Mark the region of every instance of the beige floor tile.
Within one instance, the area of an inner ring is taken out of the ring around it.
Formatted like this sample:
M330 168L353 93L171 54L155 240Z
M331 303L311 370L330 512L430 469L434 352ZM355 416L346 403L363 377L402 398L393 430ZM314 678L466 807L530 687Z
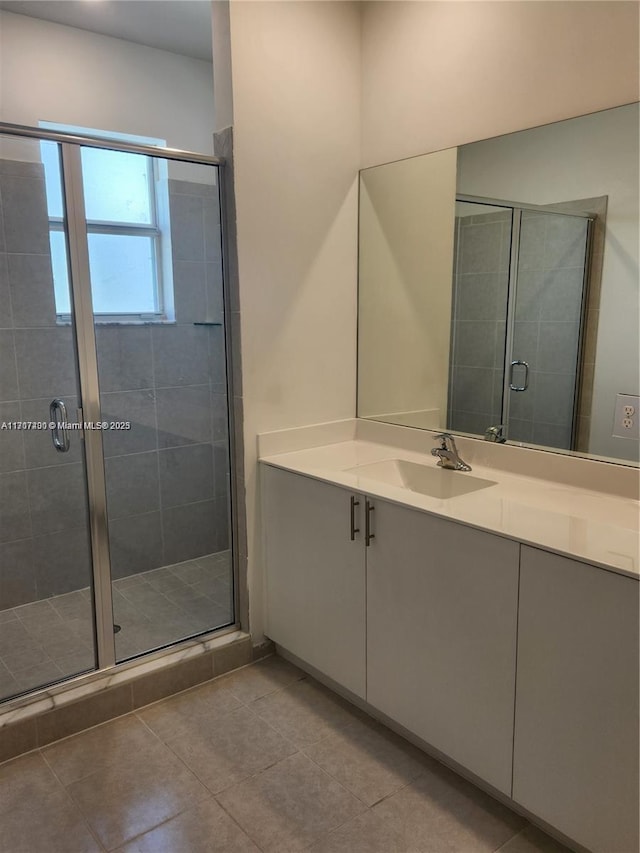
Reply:
M222 805L265 853L291 853L305 849L325 833L337 827L365 809L364 805L301 753L282 761L255 777L229 789L216 797Z
M487 853L494 851L520 831L525 824L524 820L496 801L450 771L434 762L433 768L396 794L373 807L374 812L401 835L407 850L429 853Z
M297 748L244 706L237 710L208 719L201 717L195 719L190 730L174 740L169 740L167 744L214 794L238 782L263 770L295 752Z
M242 702L249 703L270 694L306 677L305 673L279 656L272 655L251 666L244 668L221 679L220 683L228 689Z
M96 836L109 851L152 829L209 796L208 792L186 767L162 744L158 744L159 750L142 752L132 756L126 767L121 764L109 767L71 784L68 789Z
M140 756L165 749L157 738L135 715L128 715L57 742L43 749L42 754L54 772L63 784L68 785L92 774L114 768L126 772L129 766L139 764Z
M212 798L210 798L158 827L141 836L119 849L118 853L259 853L258 849L249 838Z
M364 721L354 723L349 728L331 735L304 751L309 757L369 806L390 795L418 777L425 770L426 760L423 753L384 727L372 722Z
M195 688L137 712L138 716L161 738L166 741L191 731L193 720L202 717L210 719L219 714L224 714L242 707L242 703L228 690L216 681Z
M499 849L499 853L572 853L567 847L556 841L536 827L531 825L527 825L524 830L509 841Z
M89 830L82 816L63 787L53 774L39 754L32 754L8 762L0 768L0 853L97 853L102 849Z
M250 705L251 709L300 748L308 747L365 716L354 707L312 679L308 678L275 693L257 700Z
M377 816L372 810L368 809L330 833L308 848L309 853L415 853L406 848L400 835L391 827Z

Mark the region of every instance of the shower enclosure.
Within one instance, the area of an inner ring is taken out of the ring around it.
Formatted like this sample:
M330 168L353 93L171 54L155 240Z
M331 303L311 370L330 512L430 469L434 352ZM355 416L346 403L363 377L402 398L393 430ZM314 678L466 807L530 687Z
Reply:
M100 669L235 622L231 529L230 441L218 159L144 145L3 125L0 134L0 700L94 669Z
M491 427L500 428L505 439L565 449L576 449L580 393L585 393L580 370L593 216L587 213L532 206L460 195L456 202L456 215L450 372L447 428L482 435Z

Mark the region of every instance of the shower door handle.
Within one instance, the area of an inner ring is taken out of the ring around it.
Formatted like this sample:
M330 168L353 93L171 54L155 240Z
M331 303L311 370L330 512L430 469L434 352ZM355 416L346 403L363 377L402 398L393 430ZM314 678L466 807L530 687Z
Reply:
M522 360L515 360L511 362L510 371L510 379L509 386L512 391L518 392L527 390L529 382L529 366L527 362ZM525 367L524 381L523 385L519 386L514 385L513 382L514 367L521 366Z
M66 404L61 400L56 398L51 402L49 411L52 442L56 450L61 453L65 453L69 451L70 445L69 437L66 429L62 426L68 423Z

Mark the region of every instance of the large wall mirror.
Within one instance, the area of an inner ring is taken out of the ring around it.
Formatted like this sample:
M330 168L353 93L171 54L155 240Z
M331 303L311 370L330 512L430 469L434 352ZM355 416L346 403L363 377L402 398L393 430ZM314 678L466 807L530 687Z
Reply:
M363 170L360 179L358 354L358 416L413 427L449 431L637 464L640 381L639 332L639 104L633 104Z

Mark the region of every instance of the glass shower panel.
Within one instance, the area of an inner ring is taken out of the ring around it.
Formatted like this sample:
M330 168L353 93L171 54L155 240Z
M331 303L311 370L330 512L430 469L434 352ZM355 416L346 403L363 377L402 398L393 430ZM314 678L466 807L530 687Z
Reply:
M508 439L572 450L573 444L576 399L579 382L579 356L588 237L588 220L575 216L522 210L510 373Z
M482 435L489 426L502 423L502 402L512 223L513 209L477 203L456 201L456 206L450 370L447 429Z
M90 537L88 523L84 446L80 432L54 425L76 422L80 400L74 330L67 270L66 227L59 166L59 145L0 135L0 385L0 700L95 668L95 658ZM51 173L46 165L57 166Z
M128 153L127 170L150 176L150 181L123 182L123 203L112 193L108 204L98 206L114 218L108 233L123 243L143 237L152 245L147 266L125 264L120 251L90 256L102 418L109 427L103 434L117 662L234 622L230 530L229 446L218 168ZM122 165L95 152L91 163L100 170L102 184L118 187L118 178L108 181L108 170ZM96 293L107 281L112 295L108 318L96 312ZM154 303L134 314L131 293L136 290ZM144 223L124 220L128 209L150 211ZM88 221L89 237L94 226Z

